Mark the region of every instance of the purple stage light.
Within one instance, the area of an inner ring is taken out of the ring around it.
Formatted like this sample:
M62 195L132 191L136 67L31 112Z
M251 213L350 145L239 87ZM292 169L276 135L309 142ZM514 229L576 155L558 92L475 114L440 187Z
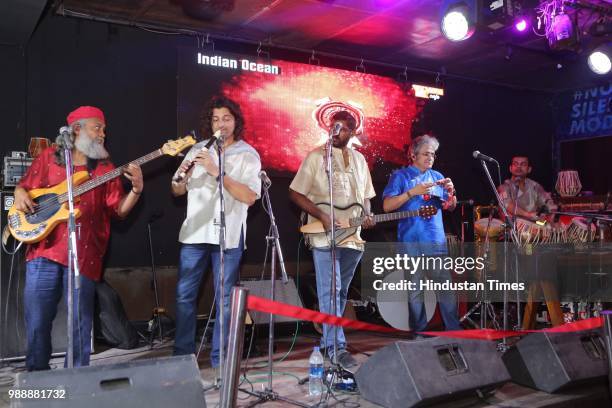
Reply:
M522 32L526 30L527 26L527 22L525 18L521 18L515 22L515 29L520 32Z

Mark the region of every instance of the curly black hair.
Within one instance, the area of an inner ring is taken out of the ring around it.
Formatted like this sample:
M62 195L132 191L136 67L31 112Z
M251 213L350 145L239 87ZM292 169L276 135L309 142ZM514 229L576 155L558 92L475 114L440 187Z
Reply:
M212 128L212 118L214 109L227 108L235 119L234 140L241 140L244 129L244 120L242 112L239 105L234 101L224 96L214 96L203 110L200 119L200 127L203 137L206 139L211 137L213 133Z

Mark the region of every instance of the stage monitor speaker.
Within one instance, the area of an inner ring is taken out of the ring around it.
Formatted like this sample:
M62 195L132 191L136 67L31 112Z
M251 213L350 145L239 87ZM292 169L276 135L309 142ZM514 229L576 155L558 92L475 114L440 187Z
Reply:
M388 408L421 406L469 396L470 392L480 388L496 386L508 381L510 377L501 359L494 343L486 341L442 338L444 337L410 341L398 341L379 350L360 367L355 376L361 395L367 400Z
M27 345L24 319L23 294L25 283L25 254L26 248L24 244L21 249L13 255L6 254L2 249L0 256L0 361L11 360L17 360L25 358ZM66 319L67 313L63 296L58 306L58 312L53 322L52 337L52 353L56 356L64 354L67 346L66 331ZM0 230L3 230L6 223L7 213L13 202L13 191L5 190L0 193L0 202L2 206L0 213ZM12 237L8 245L10 250L14 250Z
M69 408L136 407L157 408L180 407L206 407L205 399L199 369L194 355L188 355L146 360L136 360L125 363L23 373L18 373L14 389L22 391L27 390L53 390L51 397L43 398L12 399L15 408L56 407Z
M38 22L48 0L2 0L0 3L0 44L7 45L21 45L27 43Z
M548 333L544 332L532 333L524 337L505 353L502 358L512 378L513 382L550 393L556 392L566 388L600 379L604 382L608 373L607 355L602 331L589 331L587 332L559 333Z
M299 296L294 280L291 277L285 285L281 280L275 280L275 301L301 307L303 307L302 302ZM266 299L270 299L271 284L271 280L245 280L240 282L241 285L249 289L249 294ZM269 324L269 314L253 311L249 311L252 321L256 324ZM275 315L275 323L294 322L299 320L297 319L279 315Z

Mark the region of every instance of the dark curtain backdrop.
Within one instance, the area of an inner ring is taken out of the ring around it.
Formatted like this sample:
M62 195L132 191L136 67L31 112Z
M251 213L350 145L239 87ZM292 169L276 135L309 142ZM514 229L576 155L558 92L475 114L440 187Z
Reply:
M162 35L132 28L55 16L45 16L26 48L0 47L0 88L3 92L0 107L0 153L26 149L30 137L41 136L54 139L58 128L64 124L67 113L80 104L97 105L105 111L108 123L107 145L117 166L158 148L167 140L177 138L176 105L177 46L196 46L196 39L182 36ZM470 156L474 149L500 159L503 179L507 177L509 160L513 152L526 152L533 161L533 177L550 189L552 185L551 149L553 126L549 103L551 95L465 82L446 80L444 86L446 94L441 100L428 103L424 110L423 127L437 135L441 142L440 155L435 167L454 180L461 199L473 198L479 203L486 203L493 198L478 162ZM177 158L162 158L144 166L145 192L140 202L128 219L114 224L107 260L107 266L149 265L147 224L153 214L164 214L151 225L156 261L160 265L176 265L178 253L177 236L185 211L185 200L172 198L169 192L170 176L178 164ZM286 260L296 260L299 237L297 233L297 210L288 203L287 194L290 178L273 179L272 201L279 226ZM263 261L268 221L259 201L250 211L248 228L246 262L257 263ZM367 234L369 240L394 239L394 225ZM226 43L221 50L254 55L256 47ZM272 50L273 56L305 62L308 57ZM342 68L351 67L345 62L321 61L326 65ZM376 72L373 67L368 72L397 76L397 72ZM379 213L381 206L378 196L373 208ZM378 195L385 185L376 185Z

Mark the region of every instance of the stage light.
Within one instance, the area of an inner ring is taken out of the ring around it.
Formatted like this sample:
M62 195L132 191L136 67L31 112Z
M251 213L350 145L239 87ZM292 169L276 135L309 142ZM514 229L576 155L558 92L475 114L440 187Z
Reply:
M520 17L515 23L515 29L519 32L524 32L527 28L528 24L526 19L524 17Z
M612 68L611 55L612 55L611 50L612 51L610 44L605 44L594 49L589 55L587 60L589 68L595 73L599 75L605 75L609 73Z
M443 33L449 40L454 42L466 40L471 37L475 30L476 20L475 15L475 11L464 2L459 2L457 3L451 4L444 8L441 24L441 29Z
M546 27L547 33L547 37L550 48L554 50L574 50L578 45L577 27L571 17L567 14L562 13L553 16L550 20L552 22Z

